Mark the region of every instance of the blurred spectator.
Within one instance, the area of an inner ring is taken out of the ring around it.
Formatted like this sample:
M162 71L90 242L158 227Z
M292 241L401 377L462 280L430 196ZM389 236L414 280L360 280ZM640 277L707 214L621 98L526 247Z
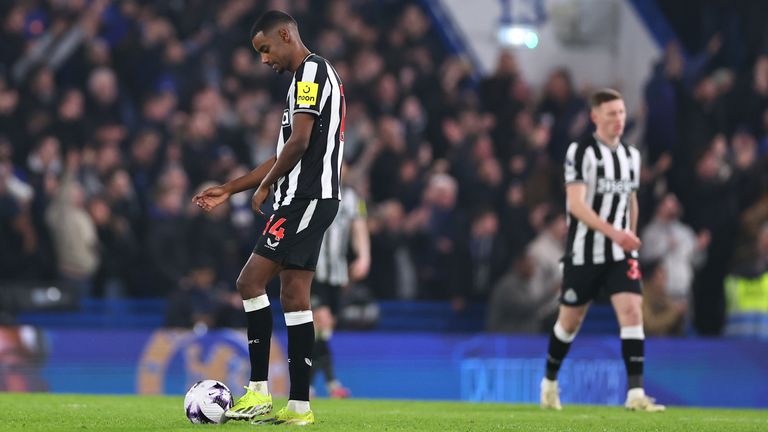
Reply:
M469 249L472 274L472 287L468 294L468 300L486 300L494 284L505 271L508 264L508 256L504 239L499 236L499 223L498 218L493 210L488 209L479 211L474 217L471 225L469 243Z
M99 265L99 245L96 227L85 207L85 198L83 189L76 177L80 162L80 155L74 151L68 153L65 168L60 185L46 211L45 215L48 226L51 231L56 252L59 273L62 284L70 287L82 296L92 295L92 278Z
M710 233L711 239L707 252L708 264L698 272L694 281L694 307L693 314L695 327L701 334L720 334L724 321L725 303L723 287L723 280L728 270L734 249L737 227L733 222L738 215L737 196L733 181L722 159L722 150L714 145L701 155L696 165L696 175L689 190L686 207L685 221L696 231L706 230Z
M369 230L371 234L371 267L365 283L371 288L378 299L411 299L417 296L415 270L412 263L412 258L407 247L408 234L405 230L405 223L403 207L399 202L392 200L378 205L369 218Z
M536 321L540 323L543 332L554 324L559 306L559 297L562 279L561 260L565 252L565 245L567 234L567 226L565 214L549 209L543 218L543 228L532 242L527 246L527 253L533 266L533 275L531 281L531 288L537 288L543 291L530 294L540 297L542 301L537 312ZM549 297L549 302L544 301Z
M668 295L666 282L669 278L666 265L660 261L651 261L643 264L643 327L648 336L658 336L681 335L685 328L688 300L673 299Z
M752 258L745 263L737 267L735 273L750 278L757 278L766 273L768 273L768 222L764 222L755 239L752 246Z
M524 253L514 258L509 270L494 287L488 303L488 308L486 320L486 330L491 332L508 333L533 333L541 331L543 323L540 319L551 312L552 294L548 287L535 286L532 279L535 271L531 258Z
M100 249L99 266L94 277L94 291L104 297L111 298L123 297L135 292L137 283L135 275L136 270L140 265L139 258L139 246L128 219L118 213L114 213L107 200L99 197L94 197L88 203L88 212L96 228Z
M242 302L237 309L233 307L226 301L226 290L222 288L222 284L218 279L213 266L202 260L193 266L187 277L182 280L180 289L171 291L167 308L165 322L165 327L192 328L203 331L218 326L220 317L230 314L242 314ZM232 318L226 320L232 323Z
M223 275L219 278L234 287L236 278L242 265L237 232L230 219L230 205L228 201L209 212L202 212L196 206L192 208L193 215L189 219L187 230L189 253L192 262L204 261L210 264L217 275ZM197 189L202 190L217 185L214 183L204 183Z
M466 264L469 253L467 247L467 226L463 215L456 207L457 192L458 186L456 180L447 174L436 174L430 179L424 194L422 205L410 214L406 224L413 233L410 243L418 274L420 295L427 299L452 299L457 310L463 309L471 281L471 271Z
M509 252L512 257L519 254L533 238L535 234L529 220L530 211L525 202L525 196L523 185L514 181L507 189L505 206L502 211L501 218L505 223L502 232L507 242Z
M148 283L140 287L139 296L165 296L175 288L181 279L186 273L188 264L189 240L183 213L185 200L184 190L169 184L161 186L155 193L155 201L149 215L148 229L146 241L147 254L145 258L149 271L149 279Z
M567 146L585 133L589 125L589 118L585 106L585 101L576 93L570 73L566 68L559 68L550 74L544 87L544 97L537 110L544 123L551 126L551 137L547 146L551 160L558 164L562 164Z
M25 266L30 256L35 253L38 247L38 240L30 213L30 203L33 192L30 186L23 182L15 176L11 159L11 149L8 143L0 142L0 274L6 279L18 278L25 275Z
M398 178L398 169L403 159L407 157L404 136L404 130L400 121L392 117L383 117L378 124L378 130L379 142L375 145L380 149L371 167L370 176L370 185L371 197L374 202L379 202L398 197L397 183L392 180Z
M87 141L88 135L85 113L85 102L83 94L77 89L70 89L65 92L58 105L57 118L53 128L57 137L61 140L65 149L82 149L85 145Z
M673 300L687 302L690 297L695 270L701 267L706 260L706 251L710 241L709 231L703 230L697 235L690 227L680 222L681 211L680 204L674 194L668 193L659 203L652 221L642 232L641 239L643 243L640 253L642 261L661 261L666 269L675 269L671 272L663 271L668 278L664 283L667 296Z
M117 82L117 78L113 70L107 67L101 67L92 71L89 77L87 85L88 90L87 117L95 128L105 125L119 124L122 125L131 125L130 121L132 120L131 114L127 112L130 109L121 100Z

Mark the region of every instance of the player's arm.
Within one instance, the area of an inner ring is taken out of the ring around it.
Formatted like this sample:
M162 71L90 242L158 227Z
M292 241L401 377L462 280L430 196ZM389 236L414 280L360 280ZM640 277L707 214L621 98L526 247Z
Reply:
M632 192L630 199L630 228L633 234L637 235L637 226L639 215L639 206L636 192Z
M566 185L566 191L568 208L571 214L592 229L600 232L616 243L626 251L637 250L640 246L640 240L631 232L619 230L604 220L587 204L586 199L587 187L585 183L581 182L573 182Z
M255 188L259 186L277 160L275 155L253 170L246 174L222 185L209 188L199 193L193 197L193 202L203 209L209 211L224 202L232 195L246 190Z
M369 271L371 262L370 245L370 238L367 223L365 217L361 217L354 220L351 227L352 233L352 245L357 255L356 259L351 263L350 270L350 276L353 281L364 279Z
M270 187L280 178L291 170L299 161L309 146L309 142L315 119L314 115L300 112L294 114L293 119L291 134L275 162L261 182L252 199L252 207L257 211L266 199Z

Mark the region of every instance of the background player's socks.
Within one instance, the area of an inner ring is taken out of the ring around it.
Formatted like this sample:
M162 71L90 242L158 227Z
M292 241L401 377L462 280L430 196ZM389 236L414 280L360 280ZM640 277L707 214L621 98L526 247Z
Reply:
M625 364L628 378L627 380L629 389L639 388L643 388L644 351L644 333L643 328L640 324L639 326L629 326L621 328L622 354Z
M546 365L546 377L548 380L557 381L557 375L564 359L569 351L570 346L577 333L569 333L564 330L558 320L555 325L549 339L548 351Z
M313 371L322 371L326 382L331 382L335 380L335 376L333 368L331 354L328 341L321 333L315 341L313 356Z
M247 331L248 345L251 367L251 374L250 379L251 383L266 382L268 375L269 361L271 338L273 325L272 310L267 295L265 294L254 298L243 300L243 303L247 318L248 326ZM252 390L256 391L254 383L253 387L249 386Z
M309 401L309 396L310 374L312 366L312 352L314 345L314 330L312 310L289 312L285 313L285 317L288 334L288 353L290 384L290 392L289 399L293 401Z

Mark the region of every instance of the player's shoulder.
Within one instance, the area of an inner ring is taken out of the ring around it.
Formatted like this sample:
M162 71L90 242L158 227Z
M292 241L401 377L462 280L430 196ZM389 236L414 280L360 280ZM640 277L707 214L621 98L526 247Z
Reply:
M629 154L630 156L635 157L640 157L640 152L638 148L634 145L630 143L628 143L622 140L621 144Z
M568 152L583 152L588 148L596 145L596 140L593 135L589 135L572 142L571 143L568 148Z
M309 55L302 65L302 67L308 64L316 64L320 70L324 70L325 66L332 64L328 60L321 56L313 53Z

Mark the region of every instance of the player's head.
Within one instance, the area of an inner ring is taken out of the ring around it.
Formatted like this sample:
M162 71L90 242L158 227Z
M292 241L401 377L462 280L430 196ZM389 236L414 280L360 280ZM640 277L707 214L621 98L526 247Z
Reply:
M259 17L251 28L250 39L253 47L260 53L262 63L269 65L279 73L289 70L296 64L296 54L303 45L301 42L296 21L289 15L280 11L272 10L266 12Z
M598 135L610 139L614 139L620 137L623 133L626 120L626 113L624 101L622 96L618 91L607 88L596 91L590 98L591 112L591 118L596 126Z

